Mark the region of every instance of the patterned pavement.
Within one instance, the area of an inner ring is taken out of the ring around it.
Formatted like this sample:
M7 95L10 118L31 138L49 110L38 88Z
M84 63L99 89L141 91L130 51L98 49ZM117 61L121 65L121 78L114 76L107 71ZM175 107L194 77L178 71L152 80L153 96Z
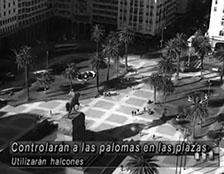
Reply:
M102 97L82 100L80 101L81 105L80 111L84 112L86 116L86 124L87 129L95 131L101 131L131 123L145 123L149 122L158 117L157 115L148 115L148 113L145 113L139 116L132 116L131 111L138 109L142 110L147 104L148 99L152 99L153 95L153 91L148 87L142 84L137 91L134 88L130 88L118 91L120 95L109 97ZM0 110L2 112L7 112L2 118L12 115L16 113L30 113L43 115L45 117L49 117L56 121L61 119L66 113L65 108L65 103L68 101L60 100L53 100L55 101L42 102L38 102L29 104L25 104L17 107L6 106ZM181 134L177 132L175 128L168 124L165 124L143 131L144 136L137 135L134 138L144 141L152 140L152 136L154 135L161 138L159 140L173 141L177 141L181 138ZM135 56L130 56L129 59L130 59L129 64L139 68L138 73L134 76L149 76L151 72L148 71L156 66L156 62L151 60L147 61L141 61ZM194 172L191 168L181 172L184 174L194 174L199 173L201 174L206 172L207 168L202 168ZM175 174L175 168L160 168L160 173ZM118 167L114 172L114 174L123 174L128 172L124 172ZM65 137L57 137L58 140L71 140L70 136ZM170 161L166 158L162 159L162 164L169 164ZM213 168L213 172L207 172L209 174L216 174ZM50 111L52 111L53 115L49 115ZM222 166L224 167L224 163Z

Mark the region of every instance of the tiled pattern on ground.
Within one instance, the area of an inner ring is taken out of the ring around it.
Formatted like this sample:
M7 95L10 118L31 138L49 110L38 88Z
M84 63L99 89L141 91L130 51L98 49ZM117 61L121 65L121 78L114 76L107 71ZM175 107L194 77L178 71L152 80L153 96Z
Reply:
M132 110L138 109L142 110L146 103L148 99L152 99L153 95L153 91L149 87L145 85L139 90L134 90L131 88L124 89L119 91L120 95L111 97L101 97L94 99L88 99L80 101L81 105L80 111L84 112L86 115L86 123L87 129L98 131L110 129L119 126L130 123L146 123L157 117L153 115L144 114L140 116L132 116L131 113ZM40 102L22 105L15 108L8 106L0 110L9 112L5 117L11 114L16 113L25 113L29 112L49 117L49 112L52 111L53 112L52 119L54 119L54 114L59 114L59 119L66 114L65 107L67 101L55 100L57 101ZM135 138L145 141L151 140L154 133L160 140L179 140L180 135L174 128L167 124L165 124L158 127L155 127L145 131L146 135L141 137L138 134ZM149 60L140 61L135 59L136 56L132 56L130 64L138 68L138 75L145 75L149 76L151 72L148 70L155 67L155 61ZM160 168L160 173L175 174L175 168ZM63 135L55 135L54 138L61 140L71 140L71 137L66 137ZM118 167L114 172L114 174L123 174L128 172L122 172ZM193 173L191 169L181 172L184 174ZM167 159L164 159L164 163L167 163ZM201 168L199 174L202 174ZM13 132L13 128L9 131ZM170 162L168 159L168 163ZM8 136L8 130L7 133Z

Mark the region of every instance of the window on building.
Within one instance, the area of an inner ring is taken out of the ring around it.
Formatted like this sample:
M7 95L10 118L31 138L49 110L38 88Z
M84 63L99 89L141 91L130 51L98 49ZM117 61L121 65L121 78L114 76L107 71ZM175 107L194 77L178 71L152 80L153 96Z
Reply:
M224 31L222 29L219 33L219 36L224 36Z
M224 25L224 21L221 21L221 25L223 26Z
M214 7L214 11L216 12L217 11L217 7Z
M218 2L218 0L216 0L215 3L216 5Z

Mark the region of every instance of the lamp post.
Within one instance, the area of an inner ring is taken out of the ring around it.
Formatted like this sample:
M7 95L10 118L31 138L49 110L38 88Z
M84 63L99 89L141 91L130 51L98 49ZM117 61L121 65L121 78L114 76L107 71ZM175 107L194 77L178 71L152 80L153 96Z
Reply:
M166 28L167 27L163 27L162 30L161 34L160 47L161 49L163 47L164 35L164 31Z
M46 51L46 68L48 71L49 63L49 51Z

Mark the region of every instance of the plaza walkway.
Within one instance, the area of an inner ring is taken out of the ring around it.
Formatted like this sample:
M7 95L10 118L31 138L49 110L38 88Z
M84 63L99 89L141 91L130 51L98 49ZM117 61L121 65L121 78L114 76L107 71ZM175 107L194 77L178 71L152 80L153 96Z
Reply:
M155 112L155 114L149 115L148 113L144 113L138 116L132 116L132 111L139 109L141 112L147 105L147 101L153 98L153 91L147 86L141 83L140 85L117 91L120 95L108 97L101 97L82 100L80 101L81 105L80 111L84 112L86 116L86 128L97 132L114 128L122 126L133 123L138 124L145 124L150 122L160 117L163 109L159 112ZM44 102L39 102L17 106L18 107L7 106L1 109L0 112L6 112L2 118L18 113L30 113L40 115L44 117L55 121L56 122L66 115L65 106L66 101L62 100L56 100L52 101ZM162 125L148 129L143 131L143 137L138 134L128 139L136 139L144 141L152 140L152 136L156 136L157 140L170 141L179 141L183 136L173 127L167 123L162 124ZM143 60L139 59L139 56L134 55L129 57L129 65L131 65L138 69L138 72L135 74L129 74L129 76L141 77L144 76L149 76L154 71L149 71L154 69L156 65L156 61L152 60ZM169 166L175 163L175 158L171 160L172 157L164 157L161 160L160 158L161 164ZM173 174L175 173L175 168L160 168L160 173ZM63 137L58 137L55 139L61 141L64 140L72 140L72 136L65 136ZM184 174L196 174L191 168L181 172ZM208 168L202 168L197 171L197 173L203 174L212 169L206 170ZM121 171L121 167L114 171L114 174L124 174L128 172ZM1 126L0 127L6 127L11 126L12 131L11 121ZM207 172L209 174L215 174L214 168L212 172ZM0 141L4 142L4 138L0 137ZM53 113L50 116L50 110Z

